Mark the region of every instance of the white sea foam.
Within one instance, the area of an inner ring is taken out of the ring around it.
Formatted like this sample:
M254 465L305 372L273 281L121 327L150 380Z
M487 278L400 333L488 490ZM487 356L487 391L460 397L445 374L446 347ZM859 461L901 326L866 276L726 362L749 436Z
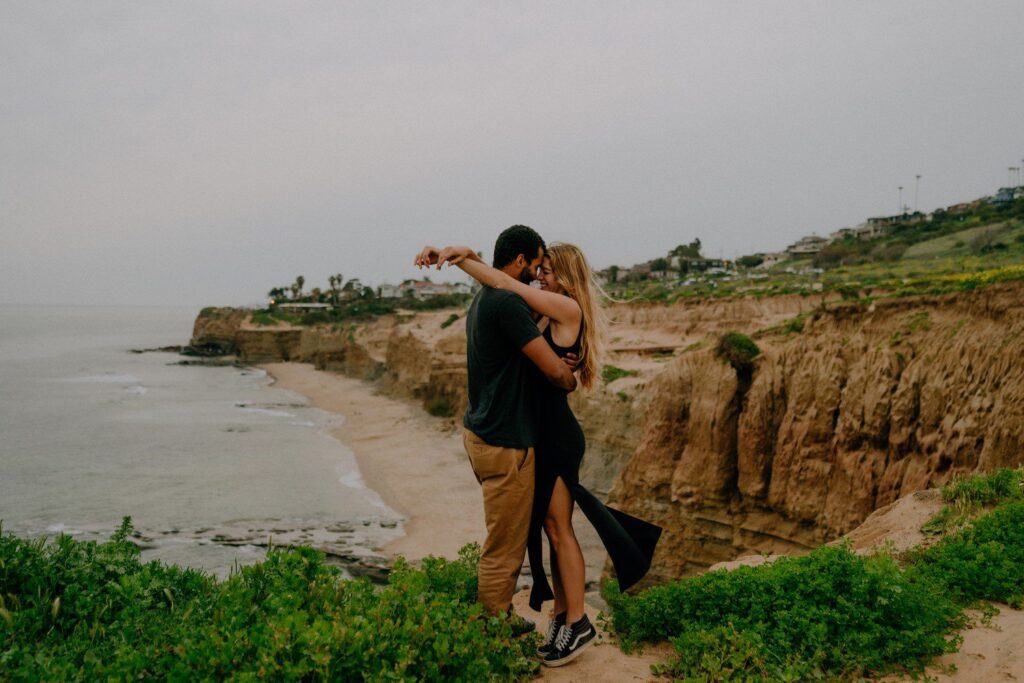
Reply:
M313 427L316 426L314 422L310 421L293 421L288 424L295 426Z
M104 383L127 384L138 384L139 380L133 375L129 374L109 373L105 374L65 378L61 381L75 383Z
M367 488L359 470L351 470L338 479L340 483L349 488L362 490Z
M245 412L277 417L296 417L296 415L285 411L271 409L246 406L238 406L239 409Z
M125 393L140 395L148 394L148 390L146 387L139 385L128 387L124 389Z

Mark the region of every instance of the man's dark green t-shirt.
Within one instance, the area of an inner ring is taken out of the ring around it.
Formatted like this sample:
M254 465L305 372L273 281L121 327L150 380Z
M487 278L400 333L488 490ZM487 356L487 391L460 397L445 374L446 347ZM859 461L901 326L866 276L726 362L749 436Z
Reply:
M535 376L532 363L521 350L525 345L541 335L526 303L519 295L508 291L483 287L474 298L467 316L467 359L469 404L463 420L464 426L490 445L525 449L534 445L534 424L531 395Z

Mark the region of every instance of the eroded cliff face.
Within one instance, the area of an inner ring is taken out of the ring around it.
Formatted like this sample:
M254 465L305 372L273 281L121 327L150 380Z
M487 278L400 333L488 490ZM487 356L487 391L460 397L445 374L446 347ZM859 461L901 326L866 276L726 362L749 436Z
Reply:
M851 531L873 511L911 492L944 484L954 473L1014 465L1024 460L1024 363L1020 359L1024 326L1024 284L1013 283L956 295L846 303L799 296L756 299L614 306L610 363L626 371L621 378L570 399L589 441L581 479L617 506L666 528L648 582L676 578L752 552L799 553ZM455 429L466 404L465 338L463 317L444 328L453 311L396 314L361 323L304 327L254 325L246 312L223 312L197 320L193 341L222 343L247 361L294 360L357 377L377 380L383 391L449 409ZM749 373L739 373L714 352L718 336L729 329L753 335L762 351ZM803 331L784 333L782 323L802 314Z
M685 575L748 552L791 553L818 545L853 529L873 511L911 492L944 484L953 474L1024 463L1024 362L1020 359L1024 329L1024 287L1014 284L941 297L881 300L870 305L834 304L809 315L801 333L762 332L757 340L763 351L747 381L708 347L682 354L651 383L652 399L637 449L615 484L609 502L666 527L650 579L656 581Z
M392 395L413 398L451 413L454 428L466 408L465 326L464 316L449 324L452 311L397 313L366 322L306 327L256 324L246 310L208 309L196 319L192 341L235 350L241 360L249 362L297 361L314 363L317 368L378 381L383 391ZM820 298L791 296L763 300L709 301L694 305L631 304L614 306L610 362L633 374L571 397L572 405L587 435L588 449L580 477L590 489L607 496L624 463L631 457L640 441L647 405L657 396L649 390L649 381L666 370L672 355L712 334L744 324L772 325L820 304Z

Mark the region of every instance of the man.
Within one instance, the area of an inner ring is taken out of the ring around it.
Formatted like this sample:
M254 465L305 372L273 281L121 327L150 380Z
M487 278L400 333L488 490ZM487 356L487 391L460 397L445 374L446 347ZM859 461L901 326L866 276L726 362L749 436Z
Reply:
M487 532L479 565L478 600L490 614L511 613L511 600L525 555L534 489L534 421L532 413L531 376L535 376L531 363L552 383L568 392L574 390L577 383L569 366L562 362L542 337L524 299L508 291L484 287L475 296L466 319L469 404L463 420L463 441L475 475L482 488ZM502 231L495 244L493 266L527 284L533 281L544 256L545 246L540 236L528 226L516 225ZM435 265L438 260L438 249L427 246L417 256L416 265Z

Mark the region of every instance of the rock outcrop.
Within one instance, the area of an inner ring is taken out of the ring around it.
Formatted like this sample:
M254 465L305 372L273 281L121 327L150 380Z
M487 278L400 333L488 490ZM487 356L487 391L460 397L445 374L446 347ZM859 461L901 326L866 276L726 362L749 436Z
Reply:
M805 319L802 332L787 335L779 329L758 335L763 353L756 359L748 387L711 349L700 349L677 358L652 383L652 398L640 443L616 482L609 502L666 527L650 579L656 581L694 573L747 552L790 553L820 545L855 528L874 510L912 492L944 484L955 474L1024 463L1024 366L1020 353L1024 322L1024 286L1012 284L939 297L880 300L869 304L841 303L816 310Z

